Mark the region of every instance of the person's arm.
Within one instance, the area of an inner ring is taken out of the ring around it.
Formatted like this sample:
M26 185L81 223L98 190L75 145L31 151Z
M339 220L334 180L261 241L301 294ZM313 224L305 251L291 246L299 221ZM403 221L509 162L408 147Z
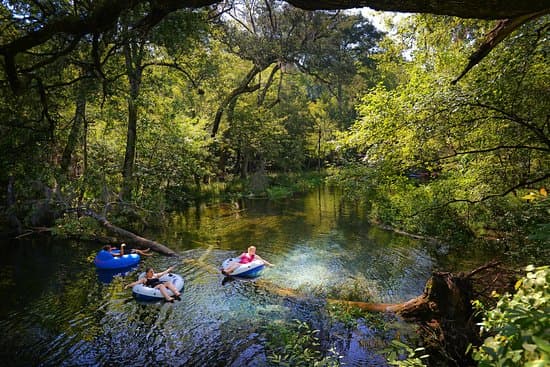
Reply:
M132 287L139 284L143 284L145 282L146 278L141 278L136 281L126 285L124 288L126 289L130 287Z
M122 243L120 249L120 256L123 256L124 254L124 249L126 245L125 243Z
M255 257L262 261L263 261L264 264L270 266L270 267L275 266L266 260L262 258L258 255L256 253Z
M159 273L157 273L156 272L155 277L159 278L171 272L174 268L174 266L172 266L170 267L164 271Z

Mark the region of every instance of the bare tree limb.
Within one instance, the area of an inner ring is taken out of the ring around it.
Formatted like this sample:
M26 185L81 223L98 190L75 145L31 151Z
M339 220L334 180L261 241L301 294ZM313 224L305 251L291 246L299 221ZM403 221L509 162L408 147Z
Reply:
M191 74L178 64L177 63L157 62L152 62L148 63L144 63L142 66L143 69L150 66L162 66L171 68L179 71L184 74L191 83L192 84L194 88L198 88L198 86L194 79L191 75L189 75Z
M450 200L445 203L441 205L433 206L416 212L410 215L413 217L422 213L439 209L443 208L455 203L462 203L475 204L483 202L493 198L499 197L503 197L521 188L528 187L536 183L541 182L549 178L550 178L550 173L547 173L539 177L532 179L526 179L521 181L517 184L501 193L487 195L478 200L462 199L458 199Z

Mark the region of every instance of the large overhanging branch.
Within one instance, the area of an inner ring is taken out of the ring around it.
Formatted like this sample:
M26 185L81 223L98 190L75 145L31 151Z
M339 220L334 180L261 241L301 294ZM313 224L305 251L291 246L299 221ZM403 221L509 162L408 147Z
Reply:
M330 0L318 1L296 0L288 0L287 2L297 7L307 10L319 10L324 9L329 10L358 8L363 7L368 7L374 10L383 11L418 13L426 13L455 16L463 18L490 19L495 20L499 19L512 18L550 8L550 0L528 0L524 1L510 0L466 0L444 1L422 0L346 0L336 1Z
M522 25L529 21L544 15L550 12L550 9L546 9L535 13L522 15L514 18L501 20L497 25L486 37L485 41L479 46L478 50L469 57L469 63L458 77L450 83L455 84L472 68L476 65L484 58L502 41L511 33Z

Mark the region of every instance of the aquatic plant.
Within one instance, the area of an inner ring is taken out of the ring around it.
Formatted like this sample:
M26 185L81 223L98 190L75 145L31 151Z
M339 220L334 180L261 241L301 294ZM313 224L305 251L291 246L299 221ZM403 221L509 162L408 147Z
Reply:
M308 323L295 319L292 324L282 323L272 323L267 328L267 337L268 341L266 346L268 359L272 365L279 366L308 367L321 367L340 366L339 357L334 349L329 349L329 355L323 355L320 346L321 344L318 336L319 330L312 330Z

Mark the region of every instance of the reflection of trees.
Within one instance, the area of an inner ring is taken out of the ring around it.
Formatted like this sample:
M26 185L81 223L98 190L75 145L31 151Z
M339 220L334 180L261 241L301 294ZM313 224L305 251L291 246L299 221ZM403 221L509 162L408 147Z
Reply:
M90 340L101 332L101 328L86 316L97 314L102 300L100 287L97 283L93 266L81 260L87 257L86 249L67 243L50 244L42 240L40 243L25 243L15 246L9 256L14 269L12 282L14 286L6 289L2 287L2 292L6 292L10 297L3 296L2 300L12 300L3 304L2 315L7 315L7 319L2 322L2 330L8 330L0 344L0 349L4 351L3 356L16 357L22 366L26 362L33 365L37 359L44 360L64 357L59 344L68 343L75 343L81 340Z

